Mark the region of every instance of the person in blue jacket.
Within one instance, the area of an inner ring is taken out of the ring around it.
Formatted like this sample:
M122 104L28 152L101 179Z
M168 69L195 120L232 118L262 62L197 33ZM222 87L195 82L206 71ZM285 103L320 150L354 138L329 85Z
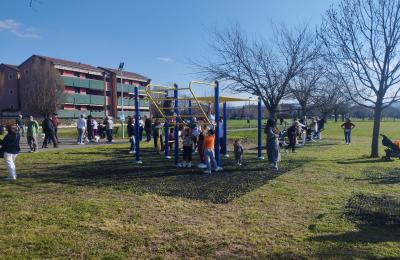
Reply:
M7 180L16 180L17 178L15 162L16 158L20 151L20 136L17 125L8 125L7 128L7 134L4 138L4 139L0 141L1 148L4 154L4 158L6 167L8 171L8 175Z

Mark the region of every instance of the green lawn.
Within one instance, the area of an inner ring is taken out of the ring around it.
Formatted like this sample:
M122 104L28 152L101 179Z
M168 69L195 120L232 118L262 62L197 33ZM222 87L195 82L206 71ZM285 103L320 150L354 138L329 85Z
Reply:
M154 153L148 148L143 151L143 165L137 166L127 152L128 144L20 155L16 161L20 179L13 183L0 182L0 258L18 259L31 258L103 258L107 259L142 258L176 258L180 259L197 258L301 258L400 258L400 161L385 162L379 159L368 159L372 122L355 122L356 128L353 133L353 143L349 146L344 145L339 123L329 122L323 134L323 140L303 148L296 154L283 154L279 172L268 171L266 161L255 161L256 149L249 149L245 155L245 165L239 168L233 166L232 159L224 159L223 164L225 170L222 174L206 176L196 169L175 169L171 162ZM400 137L399 122L383 122L382 132L393 138ZM256 131L230 133L230 138L247 138L250 142L256 138ZM4 164L0 162L0 172L5 173ZM234 122L237 126L243 122Z

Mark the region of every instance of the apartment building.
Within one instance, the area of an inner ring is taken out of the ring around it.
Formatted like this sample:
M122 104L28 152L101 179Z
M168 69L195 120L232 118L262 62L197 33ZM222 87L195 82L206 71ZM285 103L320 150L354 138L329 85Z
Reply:
M91 115L99 118L107 115L115 117L120 117L123 104L125 116L133 115L134 111L134 89L136 86L143 90L145 85L149 83L151 79L133 72L123 71L121 76L117 70L103 67L96 67L88 64L56 58L37 55L33 55L16 68L19 76L17 81L13 83L19 91L17 97L18 108L14 105L15 110L20 111L24 116L31 113L24 104L24 99L29 98L27 89L29 86L29 73L33 73L38 70L37 66L45 68L45 65L50 63L56 73L61 77L64 87L64 101L59 106L58 115L62 118L77 118L82 114L86 115ZM140 100L140 109L141 115L147 115L149 112L149 106L145 99L144 91L141 91ZM9 84L4 84L6 91L12 88L10 81ZM5 96L4 91L0 93L0 100ZM9 71L8 67L2 66ZM124 92L122 96L122 89Z

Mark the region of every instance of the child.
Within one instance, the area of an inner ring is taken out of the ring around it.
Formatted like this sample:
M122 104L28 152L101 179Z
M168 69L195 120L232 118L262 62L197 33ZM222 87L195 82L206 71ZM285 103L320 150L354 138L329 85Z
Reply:
M205 159L207 166L207 170L203 172L211 175L212 167L213 165L213 167L216 173L217 172L224 170L223 169L217 165L217 163L215 159L214 149L215 133L213 129L209 129L207 134L204 139L204 153Z
M199 126L199 133L197 145L198 148L198 152L200 160L200 164L198 165L198 169L199 168L203 169L207 167L206 163L205 165L204 148L204 134L202 130L201 126Z
M191 168L192 153L193 143L192 137L191 137L189 128L185 128L183 134L183 162L182 166L184 167Z
M352 130L355 126L351 121L349 118L347 118L345 123L341 125L341 128L344 129L345 140L346 144L347 145L351 144L351 132Z
M298 121L294 121L291 127L288 128L287 131L289 142L285 149L285 153L287 153L287 150L290 148L292 148L292 152L295 153L296 153L295 147L297 142L297 136L299 133L299 123Z
M235 159L236 165L241 166L242 164L243 151L243 147L242 147L240 139L236 139L234 145L234 149Z
M270 118L267 122L265 130L266 138L266 143L268 160L270 164L270 169L278 171L278 161L280 160L279 143L279 130L277 129L275 120Z
M128 116L127 131L128 135L130 139L130 147L129 154L131 154L135 153L135 130L134 121L131 116Z

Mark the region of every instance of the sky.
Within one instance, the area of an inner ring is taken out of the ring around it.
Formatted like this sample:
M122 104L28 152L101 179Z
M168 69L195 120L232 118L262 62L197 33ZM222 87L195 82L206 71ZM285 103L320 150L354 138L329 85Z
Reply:
M190 64L191 60L198 61L211 54L209 48L210 34L214 29L221 30L236 22L250 35L268 38L272 37L271 25L283 23L290 27L305 22L313 26L320 23L322 14L333 4L339 0L140 0L34 0L33 6L29 7L29 0L0 0L0 63L20 64L30 56L36 54L60 58L98 66L117 67L122 60L125 64L125 69L147 76L156 84L166 84L177 83L181 86L186 86L191 80L200 79ZM205 93L195 93L201 96Z

